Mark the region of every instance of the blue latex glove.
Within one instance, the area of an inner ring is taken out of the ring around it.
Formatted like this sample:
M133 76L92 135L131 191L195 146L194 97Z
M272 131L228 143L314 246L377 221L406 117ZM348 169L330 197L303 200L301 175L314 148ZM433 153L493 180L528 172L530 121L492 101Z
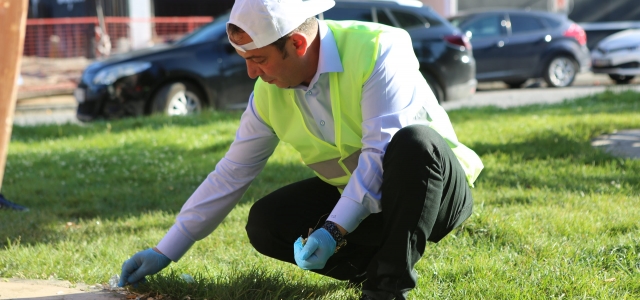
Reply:
M336 247L336 242L329 232L322 228L320 228L312 233L308 238L305 245L302 244L302 238L298 238L294 244L294 257L297 265L301 268L306 270L315 269L323 269L328 259L334 254Z
M135 284L142 280L146 277L144 276L156 274L170 264L171 260L166 256L155 251L151 248L139 252L123 263L120 279L118 286L123 287L127 284Z

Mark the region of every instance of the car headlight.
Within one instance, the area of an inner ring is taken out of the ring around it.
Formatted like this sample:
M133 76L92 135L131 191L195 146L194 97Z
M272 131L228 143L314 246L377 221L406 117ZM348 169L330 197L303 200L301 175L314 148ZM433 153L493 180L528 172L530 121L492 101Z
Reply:
M130 63L125 63L107 67L99 71L93 79L93 84L104 85L109 85L113 83L120 78L140 73L150 68L152 63L146 62L128 62Z

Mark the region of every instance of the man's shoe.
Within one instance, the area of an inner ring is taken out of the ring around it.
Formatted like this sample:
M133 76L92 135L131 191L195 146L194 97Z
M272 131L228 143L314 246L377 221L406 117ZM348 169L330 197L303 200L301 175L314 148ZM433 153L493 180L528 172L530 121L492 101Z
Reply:
M20 211L28 211L29 209L25 207L11 202L4 198L4 197L1 193L0 195L0 210L7 209L15 210Z

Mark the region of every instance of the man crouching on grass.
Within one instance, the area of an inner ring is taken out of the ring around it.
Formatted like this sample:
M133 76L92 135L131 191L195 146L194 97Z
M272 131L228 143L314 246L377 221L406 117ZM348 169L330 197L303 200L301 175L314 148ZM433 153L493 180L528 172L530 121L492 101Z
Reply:
M300 153L305 164L314 170L316 176L283 187L257 201L251 208L246 229L250 242L260 253L336 279L362 283L362 299L405 299L418 282L414 266L422 256L428 241L437 242L468 218L472 211L471 186L483 167L478 155L458 141L447 114L438 103L420 72L408 33L400 29L373 23L349 21L340 22L318 20L315 16L334 6L333 0L235 0L227 27L229 41L246 61L248 76L258 78L234 140L225 156L183 206L174 225L156 247L139 252L123 264L120 286L141 281L145 276L157 273L173 261L178 261L195 242L209 235L232 209L264 166L280 140L289 143ZM310 228L315 229L304 241Z

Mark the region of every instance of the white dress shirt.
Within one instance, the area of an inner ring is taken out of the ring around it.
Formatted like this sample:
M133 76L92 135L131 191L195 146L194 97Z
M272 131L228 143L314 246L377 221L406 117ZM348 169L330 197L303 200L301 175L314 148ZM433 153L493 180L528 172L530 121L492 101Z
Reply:
M427 124L438 119L440 124L448 124L447 128L438 128L439 133L453 141L457 139L446 113L438 103L419 70L419 65L408 35L382 33L379 39L378 58L371 75L362 88L362 151L356 168L335 207L328 218L351 233L369 214L381 212L381 206L382 160L387 146L394 134L401 128L418 123ZM254 178L260 173L279 141L272 129L263 122L257 112L252 94L249 99L248 107L241 117L239 128L229 150L185 204L176 218L176 222L156 247L174 262L180 259L193 243L209 235L222 221L238 202ZM335 143L335 130L331 107L329 73L343 71L334 36L325 22L319 20L320 52L317 72L308 86L294 86L296 100L302 109L306 125L314 135L330 143Z

